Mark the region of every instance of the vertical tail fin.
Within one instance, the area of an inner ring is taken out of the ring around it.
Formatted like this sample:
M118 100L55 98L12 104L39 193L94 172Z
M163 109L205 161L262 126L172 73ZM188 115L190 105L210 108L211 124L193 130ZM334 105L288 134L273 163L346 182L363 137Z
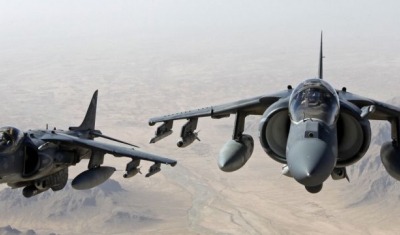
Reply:
M94 93L90 103L85 117L83 121L79 127L70 127L69 130L83 131L86 130L95 130L96 111L97 105L98 90L97 89Z
M319 64L318 78L323 79L323 57L324 59L323 54L323 34L321 30L321 38L320 49Z

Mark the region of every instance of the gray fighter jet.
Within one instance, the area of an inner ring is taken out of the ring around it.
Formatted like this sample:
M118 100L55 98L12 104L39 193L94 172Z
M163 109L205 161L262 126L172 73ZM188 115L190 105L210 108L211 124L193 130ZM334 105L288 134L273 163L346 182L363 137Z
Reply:
M102 183L108 179L115 171L115 167L102 166L105 154L110 154L116 157L128 157L132 160L127 164L126 169L125 178L130 178L140 172L139 164L140 160L144 160L154 162L146 176L146 178L160 171L161 164L176 165L176 161L152 154L139 151L132 148L137 146L103 135L100 131L95 129L95 122L98 91L95 91L84 119L82 123L79 127L71 127L66 131L54 129L32 130L24 132L14 127L0 127L0 183L6 183L13 188L17 188L24 187L23 194L26 197L31 197L50 189L57 191L63 189L67 182L68 178L68 167L77 164L83 159L90 159L88 165L88 169L77 176L72 182L72 187L79 190L89 189ZM122 147L92 140L97 137L100 137L121 143L131 147Z
M151 139L149 143L154 143L171 134L174 120L183 119L188 120L181 130L181 139L177 142L178 147L186 147L199 138L196 130L198 118L208 116L216 119L228 117L232 114L236 114L232 138L221 148L217 162L221 171L230 172L240 169L252 155L254 144L253 138L247 134L243 134L246 115L261 115L259 126L259 140L266 153L274 160L283 164L282 174L291 177L304 186L309 193L318 193L322 188L323 182L330 176L335 180L348 178L346 171L346 167L355 163L363 157L370 145L371 135L370 120L384 120L390 122L392 131L392 141L384 143L381 149L381 160L388 173L396 179L400 181L400 108L348 92L344 86L341 90L336 90L323 79L323 72L322 33L321 36L318 77L305 80L294 89L289 85L287 89L274 94L264 95L225 104L153 118L149 119L149 126L159 122L164 123L156 129L155 137Z

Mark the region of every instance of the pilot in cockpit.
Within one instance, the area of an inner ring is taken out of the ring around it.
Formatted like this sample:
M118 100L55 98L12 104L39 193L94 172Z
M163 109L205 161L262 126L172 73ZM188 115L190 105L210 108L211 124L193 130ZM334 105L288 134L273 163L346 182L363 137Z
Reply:
M323 104L323 99L326 95L325 92L321 91L321 89L314 88L310 88L303 91L302 90L301 98L302 96L302 100L301 104L303 105L305 104L309 106L313 106L320 105L322 102Z
M9 146L12 142L12 138L10 134L10 133L3 131L1 132L0 133L0 146Z
M293 121L298 122L309 118L321 120L328 123L334 123L338 114L339 108L339 100L336 94L335 90L321 80L316 80L311 81L307 81L297 87L293 92L290 99L289 105L289 109L290 115Z
M308 96L308 99L309 105L317 105L321 103L320 101L322 100L320 100L321 94L320 96L320 91L316 89L310 89Z
M22 142L24 138L23 133L23 132L16 128L7 126L5 127L1 127L0 130L0 151L3 152L14 151Z

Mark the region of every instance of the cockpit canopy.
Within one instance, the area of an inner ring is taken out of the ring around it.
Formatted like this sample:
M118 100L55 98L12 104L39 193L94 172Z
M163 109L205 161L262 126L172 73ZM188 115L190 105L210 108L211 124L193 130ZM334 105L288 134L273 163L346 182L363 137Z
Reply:
M297 86L292 93L289 103L289 111L292 121L297 122L301 121L305 119L315 119L323 121L329 124L333 124L337 119L340 110L339 99L335 90L328 83L321 79L308 79Z
M23 132L16 128L12 127L1 127L0 130L0 151L3 152L9 152L13 151L19 146L22 141L24 136Z

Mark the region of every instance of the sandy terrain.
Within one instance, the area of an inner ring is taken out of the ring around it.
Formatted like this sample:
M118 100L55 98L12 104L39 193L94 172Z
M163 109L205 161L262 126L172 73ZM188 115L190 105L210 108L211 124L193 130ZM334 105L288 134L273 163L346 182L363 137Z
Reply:
M3 95L7 100L2 122L25 129L44 127L46 123L61 128L79 124L94 89L99 89L99 95L97 127L105 133L140 145L142 149L177 159L179 163L175 168L163 167L163 172L149 179L139 176L129 180L122 179L122 171L118 171L112 178L118 181L125 190L140 193L128 199L113 198L125 208L131 208L130 213L142 213L145 208L155 214L160 221L149 226L140 226L130 220L112 220L115 224L109 222L107 215L119 207L100 203L96 205L99 215L87 222L85 211L72 211L68 219L63 218L62 223L48 222L48 216L37 216L37 211L29 207L16 210L9 208L6 213L13 215L1 221L21 229L33 228L37 231L51 231L63 234L113 232L122 234L139 233L185 234L189 233L258 234L336 234L344 231L354 234L364 234L395 233L399 228L393 215L399 211L394 205L398 198L394 187L399 188L394 181L386 177L391 183L383 187L386 191L380 192L365 199L374 180L378 180L386 175L373 173L378 169L381 173L383 169L376 157L380 147L373 145L366 157L375 163L374 168L364 170L360 176L357 172L358 163L351 172L351 183L328 180L322 192L316 195L308 194L303 187L290 178L280 177L280 165L271 160L262 150L257 139L258 117L249 117L248 131L255 138L256 148L251 159L240 171L226 174L217 168L216 159L219 150L231 135L234 117L220 120L201 119L198 127L202 141L183 149L177 149L176 144L183 121L175 122L175 133L170 137L154 145L146 144L156 128L147 126L148 117L216 104L270 92L285 87L284 79L294 84L292 80L283 78L275 82L269 80L270 74L259 76L253 71L261 71L268 63L259 66L251 61L241 64L242 73L238 73L237 63L228 63L219 69L212 66L214 62L202 56L193 57L187 62L174 59L174 55L145 60L147 56L136 55L121 61L134 66L118 65L110 59L104 59L92 64L76 63L76 68L61 69L68 60L68 55L59 65L60 81L53 81L58 77L45 67L53 66L51 61L38 60L22 72L16 72L20 64L15 63L6 70L2 70L2 76L14 89L4 89ZM52 213L69 209L53 199L47 198ZM126 160L114 158L110 156L105 163L123 170ZM376 90L375 97L385 99L388 93L395 91L393 85ZM71 169L71 178L86 168L85 162ZM279 69L268 69L268 73L277 73L273 77L278 77ZM86 69L96 73L85 79ZM24 200L20 194L13 194L14 200ZM29 221L22 215L30 213ZM350 87L355 82L349 81L346 86ZM58 200L63 191L54 196ZM310 67L315 68L315 63L310 63ZM251 79L241 80L243 76ZM144 169L150 165L145 163Z

